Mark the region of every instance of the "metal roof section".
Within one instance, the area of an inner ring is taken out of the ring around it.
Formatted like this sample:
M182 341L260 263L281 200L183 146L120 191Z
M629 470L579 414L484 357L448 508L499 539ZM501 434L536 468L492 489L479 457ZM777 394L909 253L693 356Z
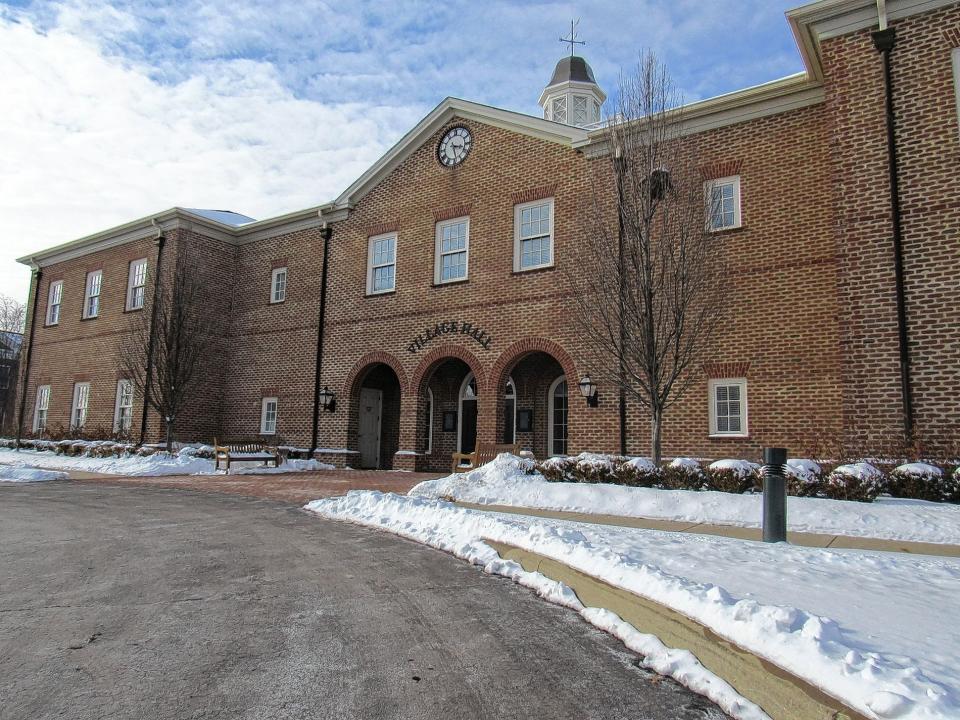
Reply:
M238 213L231 211L210 209L188 208L182 208L186 211L226 225L237 227L257 221L254 218Z
M597 84L592 69L584 58L580 56L567 56L558 61L552 77L548 85L551 86L570 81Z

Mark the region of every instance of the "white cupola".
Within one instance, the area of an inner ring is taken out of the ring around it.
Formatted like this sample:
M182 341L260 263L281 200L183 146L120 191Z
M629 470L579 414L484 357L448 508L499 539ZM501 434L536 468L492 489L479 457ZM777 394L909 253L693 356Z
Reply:
M557 64L550 82L543 91L539 100L545 119L574 126L581 127L597 123L601 120L601 107L607 96L596 82L591 68L584 58L572 54L561 59Z

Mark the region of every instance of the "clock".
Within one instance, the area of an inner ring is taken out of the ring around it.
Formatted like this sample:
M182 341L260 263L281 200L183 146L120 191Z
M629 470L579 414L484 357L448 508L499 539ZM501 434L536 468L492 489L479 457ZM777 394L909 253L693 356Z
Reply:
M439 143L437 150L438 159L443 166L452 167L462 162L468 154L472 146L472 137L468 129L462 126L456 126L447 131Z

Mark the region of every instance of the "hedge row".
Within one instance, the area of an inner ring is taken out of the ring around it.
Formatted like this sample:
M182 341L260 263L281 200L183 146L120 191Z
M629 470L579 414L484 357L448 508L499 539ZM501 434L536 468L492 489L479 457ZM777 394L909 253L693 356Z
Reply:
M29 450L53 452L58 455L74 457L84 456L97 458L137 456L146 457L162 451L162 448L147 445L139 446L130 443L107 440L76 440L22 439L21 447ZM187 447L180 451L200 458L213 459L213 447L203 445L198 447ZM16 440L0 437L0 448L15 449Z
M722 460L705 467L698 461L690 458L678 458L661 467L655 466L649 459L584 453L576 457L551 458L537 464L536 468L549 482L606 483L630 486L701 491L708 490L732 493L760 492L763 486L762 468L757 464L742 460ZM924 463L911 463L894 468L889 474L865 461L838 465L828 472L813 460L791 459L786 467L787 494L802 497L824 497L833 499L871 502L885 492L897 497L943 502L960 503L960 467L946 468Z

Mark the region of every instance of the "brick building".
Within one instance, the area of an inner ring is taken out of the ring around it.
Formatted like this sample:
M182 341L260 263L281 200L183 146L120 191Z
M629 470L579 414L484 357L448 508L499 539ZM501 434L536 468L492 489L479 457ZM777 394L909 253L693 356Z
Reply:
M138 431L143 417L148 441L162 434L158 418L145 411L118 369L117 348L130 314L150 311L153 284L185 249L200 254L209 294L205 309L221 318L223 330L177 433L183 440L266 435L288 445L317 448L323 458L363 467L445 468L452 452L485 441L516 441L538 455L616 450L620 443L617 392L600 384L595 408L581 397L577 383L590 372L563 273L570 271L594 164L608 161L598 118L604 95L583 58L564 58L541 96L543 119L447 98L333 202L262 222L231 213L176 208L20 259L33 267L21 431L40 432L53 423ZM730 308L710 353L698 362L696 383L664 421L664 450L668 455L751 456L770 443L806 451L827 443L881 453L903 444L908 430L933 454L955 453L960 420L960 204L952 189L960 147L957 91L960 69L960 3L935 0L890 0L883 18L868 0L823 0L787 13L806 67L804 73L686 106L683 131L699 136L705 182L726 192L728 213L714 222L730 267ZM648 428L642 407L627 405L627 449L639 455L648 449ZM887 132L887 97L893 104L893 145Z

